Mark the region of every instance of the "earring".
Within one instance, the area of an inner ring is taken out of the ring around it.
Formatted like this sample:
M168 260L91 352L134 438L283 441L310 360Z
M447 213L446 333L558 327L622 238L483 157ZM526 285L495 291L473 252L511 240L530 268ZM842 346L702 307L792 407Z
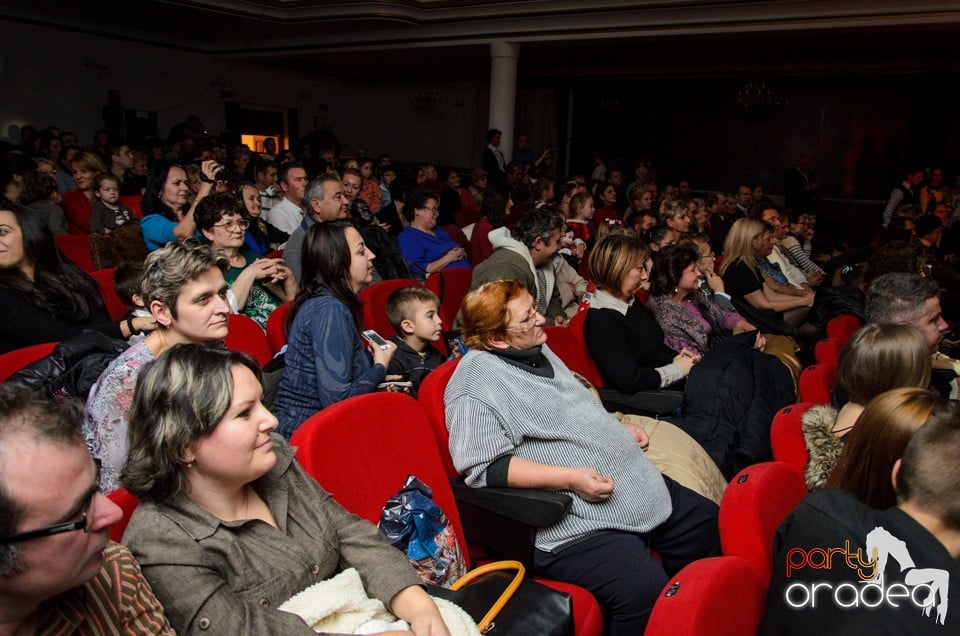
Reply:
M679 290L678 287L675 287L674 292L674 294L677 294Z

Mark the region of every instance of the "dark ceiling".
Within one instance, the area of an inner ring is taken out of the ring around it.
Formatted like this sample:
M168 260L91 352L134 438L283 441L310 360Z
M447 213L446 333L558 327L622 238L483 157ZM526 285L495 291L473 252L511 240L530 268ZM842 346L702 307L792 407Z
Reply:
M764 2L681 0L541 0L478 2L451 0L256 0L199 0L195 1L105 0L92 4L57 0L5 0L0 7L0 20L42 25L209 54L222 60L260 63L331 75L353 76L371 80L481 78L489 75L489 42L498 39L520 43L519 74L523 82L659 76L761 76L883 73L954 72L960 68L955 41L960 18L960 3L923 1L785 0Z

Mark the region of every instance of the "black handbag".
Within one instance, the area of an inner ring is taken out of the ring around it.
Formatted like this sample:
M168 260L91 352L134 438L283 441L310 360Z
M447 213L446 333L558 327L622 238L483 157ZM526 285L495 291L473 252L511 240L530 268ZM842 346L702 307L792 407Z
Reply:
M456 586L463 581L467 584L456 590L433 586L427 588L431 595L448 600L458 605L474 619L482 633L497 634L508 636L574 636L572 600L569 594L555 590L534 580L524 577L524 567L517 561L499 561L476 568L457 581Z

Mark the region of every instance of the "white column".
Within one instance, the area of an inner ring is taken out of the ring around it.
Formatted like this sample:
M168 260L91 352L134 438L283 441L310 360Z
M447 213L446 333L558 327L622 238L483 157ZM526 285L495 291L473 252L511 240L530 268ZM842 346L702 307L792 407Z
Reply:
M491 43L491 69L489 109L489 128L502 130L501 150L507 163L511 161L514 133L517 63L519 44L497 40Z

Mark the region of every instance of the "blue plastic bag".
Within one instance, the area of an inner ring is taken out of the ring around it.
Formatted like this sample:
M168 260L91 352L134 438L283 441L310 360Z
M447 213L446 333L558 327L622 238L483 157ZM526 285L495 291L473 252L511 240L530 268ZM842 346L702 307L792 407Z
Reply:
M404 551L425 583L448 587L465 573L464 559L452 524L432 498L432 490L413 475L408 475L402 489L388 500L382 512L379 527L391 544Z

